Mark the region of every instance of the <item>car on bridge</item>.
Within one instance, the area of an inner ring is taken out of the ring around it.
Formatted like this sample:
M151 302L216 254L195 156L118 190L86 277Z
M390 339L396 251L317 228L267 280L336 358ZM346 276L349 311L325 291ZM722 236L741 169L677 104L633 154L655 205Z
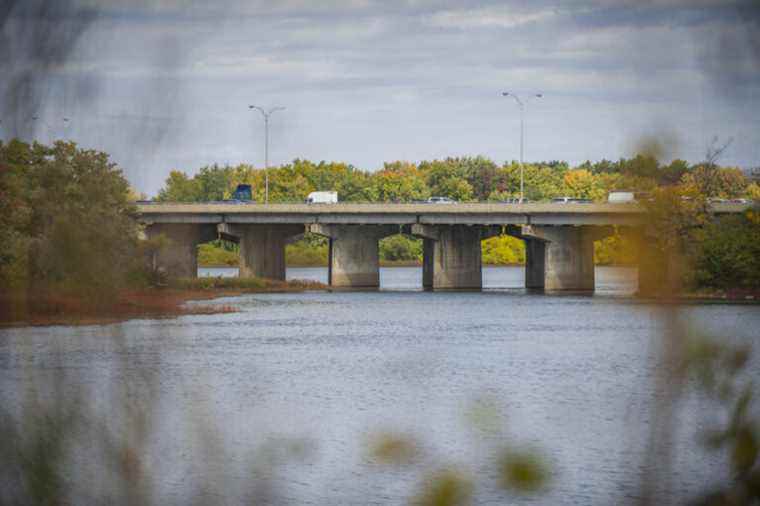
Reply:
M447 197L443 196L433 196L428 199L427 199L426 203L433 204L455 204L458 202L457 201Z
M514 198L508 198L498 201L498 203L505 204L519 204L521 203L520 198L516 197ZM522 203L526 203L530 202L530 200L526 198L522 198Z
M564 196L562 197L557 197L552 199L550 203L574 203L587 204L591 204L594 202L589 199L576 198L572 197Z
M608 203L631 203L636 202L636 197L635 192L631 191L621 190L609 192L608 197Z

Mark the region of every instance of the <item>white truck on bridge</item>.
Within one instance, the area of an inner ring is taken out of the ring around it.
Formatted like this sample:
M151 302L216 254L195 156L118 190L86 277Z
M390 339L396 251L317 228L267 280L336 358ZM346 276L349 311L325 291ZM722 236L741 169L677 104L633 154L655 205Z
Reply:
M613 191L608 194L608 203L631 203L636 202L636 197L634 192L630 191Z
M319 203L322 204L333 204L338 203L338 195L336 191L319 191L315 192L311 192L307 197L305 201L306 203L311 204Z

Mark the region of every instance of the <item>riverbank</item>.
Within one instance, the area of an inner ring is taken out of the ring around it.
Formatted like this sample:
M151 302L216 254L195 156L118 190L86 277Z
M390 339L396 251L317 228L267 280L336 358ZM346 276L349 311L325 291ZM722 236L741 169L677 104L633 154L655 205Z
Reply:
M751 289L736 288L727 290L711 289L700 289L681 293L675 300L677 302L688 302L693 301L697 302L712 301L725 301L734 303L738 302L751 303L760 303L760 290L756 289Z
M16 293L0 292L0 327L108 324L143 318L156 319L191 315L229 313L238 311L235 306L222 304L186 304L192 301L202 301L251 293L282 293L326 289L323 284L311 281L293 280L287 282L256 279L222 278L177 279L169 286L138 289L124 289L99 297L84 297L70 292L48 290L31 293Z

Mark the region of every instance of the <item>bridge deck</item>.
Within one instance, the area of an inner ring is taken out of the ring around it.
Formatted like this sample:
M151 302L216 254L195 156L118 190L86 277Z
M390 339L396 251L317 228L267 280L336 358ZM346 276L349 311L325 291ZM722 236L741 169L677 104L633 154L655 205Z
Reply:
M645 212L639 204L580 204L536 203L514 204L482 203L442 204L360 204L350 203L328 204L255 204L209 203L194 204L178 203L138 204L141 220L146 223L259 223L390 224L404 225L417 223L442 225L451 224L488 225L528 224L539 225L636 225L641 223ZM744 211L750 205L742 204L714 204L713 211L717 213L732 213Z

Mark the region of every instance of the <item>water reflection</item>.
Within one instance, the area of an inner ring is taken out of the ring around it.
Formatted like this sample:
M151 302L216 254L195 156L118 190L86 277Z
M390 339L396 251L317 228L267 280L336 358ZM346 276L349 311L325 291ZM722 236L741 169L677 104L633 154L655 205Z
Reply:
M637 270L633 268L609 267L596 267L596 290L597 294L614 295L631 295L637 290ZM524 292L524 266L483 266L483 287L487 290L503 290ZM380 289L395 291L422 290L422 269L418 267L380 267ZM288 279L301 279L317 281L326 284L328 280L327 267L289 267L286 274ZM199 276L212 276L233 277L238 275L238 269L233 267L221 268L199 268Z

